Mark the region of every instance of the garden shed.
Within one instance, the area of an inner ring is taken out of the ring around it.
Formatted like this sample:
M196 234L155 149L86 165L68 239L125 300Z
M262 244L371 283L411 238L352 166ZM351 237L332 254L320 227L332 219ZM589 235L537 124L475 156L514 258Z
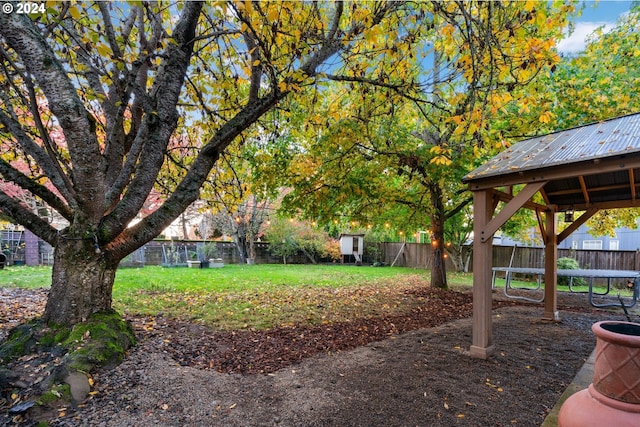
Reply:
M342 262L349 261L352 259L357 263L361 263L364 249L364 234L341 234L339 238L342 258Z
M640 113L621 117L529 139L518 142L463 178L473 193L474 213L473 264L473 333L470 353L472 357L487 358L494 352L492 328L492 242L494 233L520 208L532 209L536 215L545 246L544 283L544 305L543 320L558 320L556 285L557 279L556 261L558 244L600 210L636 207L640 207L638 195L640 183ZM583 212L565 229L558 233L556 214L560 213ZM495 212L500 202L504 202L499 212ZM541 196L538 201L534 197L537 193Z

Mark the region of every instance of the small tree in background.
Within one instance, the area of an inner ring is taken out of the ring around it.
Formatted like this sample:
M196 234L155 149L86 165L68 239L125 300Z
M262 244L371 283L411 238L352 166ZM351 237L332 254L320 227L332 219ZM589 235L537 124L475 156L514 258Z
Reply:
M294 234L293 225L287 220L280 218L275 218L271 223L265 232L265 237L269 243L269 249L270 253L276 256L281 256L283 259L283 263L286 264L287 257L294 255L298 250L297 246L294 239Z
M216 230L232 238L236 247L242 264L248 259L256 259L255 244L256 240L261 234L269 216L270 206L268 200L260 200L256 195L250 195L235 208L225 206L217 213L213 214L209 212L204 215L205 221L211 229L207 232L211 234Z
M339 241L335 239L328 236L329 237L325 244L325 256L330 259L334 262L341 259L341 250Z
M288 220L281 218L275 218L265 231L265 237L269 243L270 253L277 256L282 256L284 264L286 264L286 259L298 252L302 252L313 264L317 264L318 259L329 256L333 259L339 258L339 246L336 251L337 242L329 237L326 233L313 228L309 223L292 220Z

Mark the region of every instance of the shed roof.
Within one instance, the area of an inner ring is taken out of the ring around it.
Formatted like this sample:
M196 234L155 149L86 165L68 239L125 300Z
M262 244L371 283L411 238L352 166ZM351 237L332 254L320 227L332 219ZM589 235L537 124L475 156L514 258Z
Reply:
M569 209L583 210L596 205L615 207L636 206L640 172L640 113L638 113L520 141L462 178L473 190L541 181L547 181L541 192L547 205L557 205L559 211ZM619 205L622 200L630 202Z

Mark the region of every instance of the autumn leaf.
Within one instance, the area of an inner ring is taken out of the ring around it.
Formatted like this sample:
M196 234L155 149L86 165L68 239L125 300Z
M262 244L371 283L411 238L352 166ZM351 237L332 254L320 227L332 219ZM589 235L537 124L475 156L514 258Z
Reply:
M96 45L96 49L100 55L105 57L109 57L111 53L111 51L108 46L102 43L100 43Z
M490 382L490 379L487 378L486 381L486 385L487 385L495 389L499 392L503 392L503 391L502 387L495 385Z
M553 117L553 113L549 111L546 111L540 115L539 120L542 123L550 123Z
M80 10L79 10L77 5L73 5L75 6L71 6L68 11L72 18L77 20L78 19L82 16Z

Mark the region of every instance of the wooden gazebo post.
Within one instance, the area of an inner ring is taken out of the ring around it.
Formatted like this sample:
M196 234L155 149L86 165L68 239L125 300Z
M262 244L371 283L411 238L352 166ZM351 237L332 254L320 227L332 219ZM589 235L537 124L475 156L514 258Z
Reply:
M494 351L493 341L492 314L492 235L487 238L482 234L493 216L494 206L491 189L487 189L473 192L474 202L474 230L473 253L473 319L472 342L470 349L470 356L484 359L488 358Z
M559 320L559 315L557 309L557 293L556 289L557 285L557 249L558 241L556 229L557 229L557 219L554 207L549 206L546 212L545 219L545 229L543 231L545 246L545 278L544 280L545 284L544 291L545 295L543 319L552 321Z
M474 274L473 285L473 340L470 349L470 356L481 358L488 358L493 351L492 322L491 314L492 310L492 243L494 233L519 209L530 202L531 197L545 185L546 180L534 183L529 183L514 197L509 197L509 201L494 218L493 215L497 202L493 197L494 191L491 187L485 188L472 188L474 196L474 224L473 267ZM555 226L550 226L550 230L555 234ZM556 238L548 240L554 242Z

